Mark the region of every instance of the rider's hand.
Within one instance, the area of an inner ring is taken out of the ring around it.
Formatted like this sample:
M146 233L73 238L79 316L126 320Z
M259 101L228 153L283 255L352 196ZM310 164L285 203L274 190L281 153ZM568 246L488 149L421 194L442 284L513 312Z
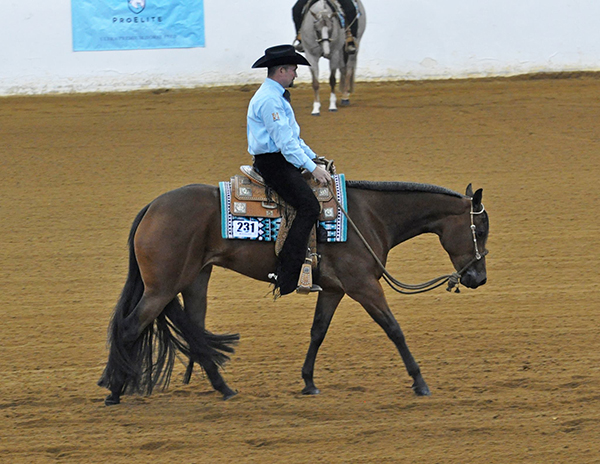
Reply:
M317 165L315 169L312 173L313 176L318 183L324 185L328 184L331 180L331 176L327 170L326 170L322 167L318 165Z

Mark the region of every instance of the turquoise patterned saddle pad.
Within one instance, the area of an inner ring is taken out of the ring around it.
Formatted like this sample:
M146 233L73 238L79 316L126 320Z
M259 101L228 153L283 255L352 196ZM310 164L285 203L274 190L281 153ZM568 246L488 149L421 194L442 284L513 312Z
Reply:
M222 237L226 239L237 239L267 241L276 241L281 222L281 218L237 216L232 213L232 189L231 182L219 182L220 190ZM347 220L341 209L337 208L335 217L330 220L320 220L319 224L326 232L326 242L345 242L347 238ZM344 173L331 176L336 178L336 189L335 194L338 201L345 210L347 201L346 194L346 186Z

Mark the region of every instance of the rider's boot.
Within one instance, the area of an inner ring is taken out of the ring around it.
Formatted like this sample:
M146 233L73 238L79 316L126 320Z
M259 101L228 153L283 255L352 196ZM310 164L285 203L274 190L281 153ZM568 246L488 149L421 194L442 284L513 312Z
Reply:
M300 52L304 52L304 49L301 40L301 36L299 32L293 43L293 45L296 51Z
M346 34L345 51L348 55L352 55L356 53L357 49L355 39L349 29L346 29Z
M311 248L309 247L306 255L304 264L302 265L297 285L296 292L300 294L306 294L323 291L321 287L313 283L312 267L318 265L317 254L312 252ZM310 239L316 240L316 237Z

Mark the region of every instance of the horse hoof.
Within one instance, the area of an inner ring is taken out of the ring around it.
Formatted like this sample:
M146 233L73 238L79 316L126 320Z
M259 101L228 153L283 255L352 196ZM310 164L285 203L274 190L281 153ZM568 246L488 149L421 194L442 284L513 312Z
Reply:
M314 112L310 114L313 116L320 116L320 112L314 113Z
M111 393L106 397L104 402L105 404L105 406L109 406L116 405L120 403L120 396L116 395L115 395Z
M427 385L413 385L412 388L414 392L417 396L431 396L431 393Z
M330 108L329 111L332 112L337 112L337 108Z
M320 390L314 386L308 386L304 388L301 393L304 395L316 395L320 394Z
M223 401L226 401L236 396L239 393L236 391L231 390L223 394Z
M341 101L341 105L344 106L349 106L350 104L350 100L348 99L342 99Z

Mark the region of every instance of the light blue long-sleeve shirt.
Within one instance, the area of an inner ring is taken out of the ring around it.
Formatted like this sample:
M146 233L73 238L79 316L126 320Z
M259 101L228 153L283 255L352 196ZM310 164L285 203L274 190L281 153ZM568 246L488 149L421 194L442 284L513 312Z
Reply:
M250 101L247 116L247 126L248 152L253 155L281 152L288 162L299 168L304 168L311 172L317 167L312 160L317 156L300 137L300 128L296 121L291 104L283 97L284 87L274 80L267 78Z

